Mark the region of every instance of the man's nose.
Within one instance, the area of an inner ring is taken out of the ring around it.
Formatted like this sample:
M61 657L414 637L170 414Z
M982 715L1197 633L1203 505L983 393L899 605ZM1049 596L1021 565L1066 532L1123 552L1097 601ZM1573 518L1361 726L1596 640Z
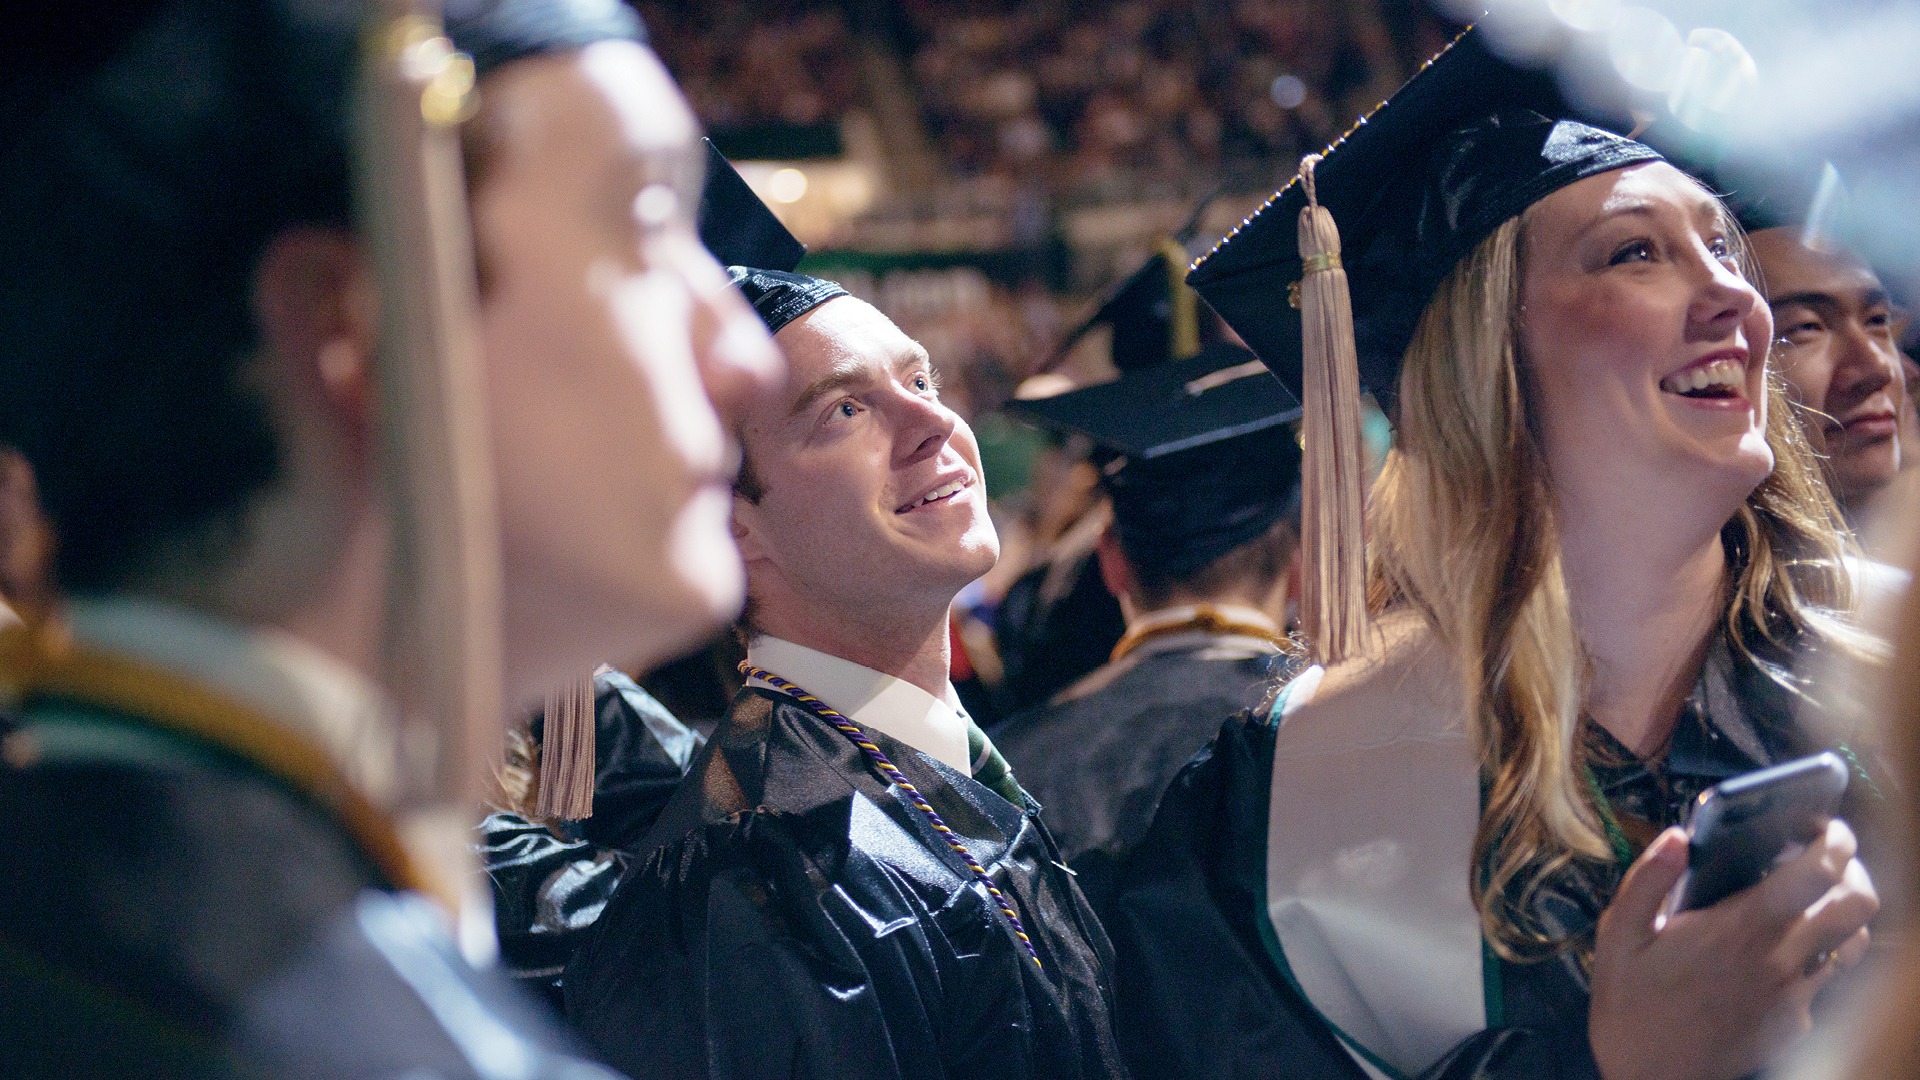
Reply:
M1853 400L1862 399L1878 392L1894 383L1900 374L1898 357L1892 343L1858 320L1850 319L1845 321L1836 337L1832 391Z
M959 422L957 415L937 400L925 397L904 386L898 386L894 394L897 413L896 459L898 464L910 464L938 454L951 438Z

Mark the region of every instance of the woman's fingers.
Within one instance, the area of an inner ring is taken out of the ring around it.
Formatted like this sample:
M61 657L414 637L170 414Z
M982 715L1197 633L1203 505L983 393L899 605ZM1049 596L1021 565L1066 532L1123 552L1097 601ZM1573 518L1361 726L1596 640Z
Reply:
M1877 895L1864 867L1856 860L1850 860L1842 873L1841 881L1806 908L1801 919L1791 924L1770 957L1777 976L1785 980L1801 977L1817 977L1829 974L1844 948L1864 949L1864 945L1855 945L1879 907Z
M1596 936L1614 948L1635 952L1651 943L1656 935L1654 924L1666 897L1687 866L1687 845L1684 832L1671 827L1659 835L1627 871L1613 900L1601 917Z
M1775 870L1754 889L1756 902L1768 932L1782 932L1799 920L1845 879L1857 848L1855 836L1845 822L1837 819L1829 822L1822 836Z

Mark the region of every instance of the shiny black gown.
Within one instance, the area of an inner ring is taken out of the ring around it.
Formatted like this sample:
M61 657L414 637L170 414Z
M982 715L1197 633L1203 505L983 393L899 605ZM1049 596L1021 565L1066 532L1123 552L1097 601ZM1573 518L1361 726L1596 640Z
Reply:
M844 735L778 693L749 689L706 746L563 979L569 1019L607 1061L642 1078L929 1080L971 1078L1070 1080L1123 1075L1112 1030L1108 943L1028 800L1024 807L883 735L868 733L959 835L1024 920L1044 971L1029 958L1003 915L900 790L879 782L862 753Z
M505 978L469 967L423 898L399 891L325 804L232 748L95 705L42 697L25 703L8 733L0 777L0 964L0 1075L75 1080L81 1077L493 1078L505 1059L523 1066L519 1076L584 1080L613 1074L572 1054L569 1039Z
M1148 835L1122 866L1120 887L1106 924L1114 943L1123 1052L1137 1077L1365 1080L1365 1075L1274 962L1266 919L1266 856L1275 732L1263 710L1227 721L1210 749L1180 773L1168 791ZM1614 811L1644 842L1666 825L1675 824L1692 796L1724 778L1820 749L1794 721L1787 691L1762 668L1739 658L1722 644L1714 648L1663 761L1641 762L1617 744L1597 747L1610 762L1594 769ZM1579 963L1569 956L1527 964L1499 962L1505 1023L1470 1039L1425 1075L1453 1080L1547 1077L1595 1080L1598 1074L1587 1040L1588 985ZM1567 876L1542 899L1542 914L1578 938L1588 938L1619 882L1617 869ZM1856 782L1853 795L1871 786Z
M1181 768L1214 737L1223 720L1257 705L1275 689L1285 658L1248 649L1216 635L1200 631L1150 641L1068 691L1081 693L1018 714L992 730L992 737L1022 783L1043 806L1047 824L1095 911L1107 919L1119 862L1143 839L1163 793Z
M659 817L703 740L624 674L609 672L595 676L595 788L593 814L582 821L558 823L558 832L503 810L490 815L482 822L479 855L491 881L502 969L560 1010L559 976L579 941L604 908L620 876L615 852L634 849ZM534 738L541 738L541 720L534 720Z

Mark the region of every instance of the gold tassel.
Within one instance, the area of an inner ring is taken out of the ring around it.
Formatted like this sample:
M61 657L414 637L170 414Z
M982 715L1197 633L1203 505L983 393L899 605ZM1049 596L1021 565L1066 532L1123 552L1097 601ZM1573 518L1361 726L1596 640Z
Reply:
M370 5L360 103L355 178L359 232L369 240L382 307L374 383L379 393L380 462L393 529L386 674L389 685L405 688L401 799L403 811L478 805L503 742L501 576L487 393L481 364L473 254L457 124L472 101L474 65L443 36L432 0L378 0Z
M590 675L546 696L535 814L544 819L582 820L591 816L596 764L595 683Z
M1169 294L1170 352L1174 360L1191 358L1201 351L1199 332L1198 297L1185 283L1185 277L1190 259L1185 248L1172 238L1165 238L1158 244L1158 251L1166 263Z
M1300 176L1308 201L1299 218L1298 241L1302 261L1301 304L1303 335L1303 542L1302 621L1316 662L1327 666L1363 652L1367 625L1364 547L1364 477L1356 345L1347 276L1341 264L1340 238L1332 215L1317 203L1314 172L1321 156L1311 154L1302 161Z

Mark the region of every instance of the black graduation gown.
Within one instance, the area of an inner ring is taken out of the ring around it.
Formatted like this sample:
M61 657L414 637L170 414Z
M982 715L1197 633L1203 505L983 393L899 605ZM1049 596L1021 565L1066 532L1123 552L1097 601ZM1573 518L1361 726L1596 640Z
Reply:
M1257 705L1274 690L1285 657L1249 650L1217 635L1197 631L1148 641L1137 650L1088 677L1053 702L1014 716L993 731L993 739L1024 785L1044 807L1048 826L1096 912L1106 920L1120 860L1144 838L1163 793L1181 768L1213 738L1223 720Z
M1121 867L1121 886L1106 923L1115 947L1119 1029L1127 1062L1136 1075L1166 1078L1296 1078L1302 1080L1366 1080L1363 1072L1275 962L1266 917L1266 864L1275 732L1264 711L1228 720L1212 747L1181 772L1168 790L1145 840ZM1711 651L1707 672L1682 715L1667 757L1657 768L1631 761L1595 770L1612 806L1661 826L1675 823L1690 796L1721 779L1815 750L1794 722L1785 691L1763 671L1720 648ZM1568 956L1525 964L1499 962L1505 1025L1469 1040L1425 1074L1449 1079L1598 1078L1587 1037L1588 986L1578 962ZM1618 882L1618 870L1593 878L1569 879L1543 899L1543 913L1577 937L1588 935Z
M593 815L581 821L559 823L557 832L509 812L492 813L482 822L479 854L491 881L501 965L508 974L560 1010L559 976L584 931L597 918L617 884L620 868L613 853L635 848L658 818L704 740L673 717L662 704L622 674L612 672L595 676L595 789ZM534 720L534 737L541 737L541 720Z
M563 978L569 1019L607 1060L639 1077L729 1080L929 1080L991 1077L1066 1080L1123 1075L1111 1026L1110 947L1028 799L1024 808L877 731L868 733L954 830L1019 912L1045 970L1035 967L999 910L902 792L879 781L862 753L844 735L779 693L749 688L705 748Z
M524 1076L584 1079L614 1075L573 1055L569 1039L506 979L467 966L422 897L401 891L323 802L223 744L153 724L137 716L64 699L38 698L23 704L0 770L0 1006L0 1072L9 1077L442 1077L494 1077L503 1058L525 1061Z

